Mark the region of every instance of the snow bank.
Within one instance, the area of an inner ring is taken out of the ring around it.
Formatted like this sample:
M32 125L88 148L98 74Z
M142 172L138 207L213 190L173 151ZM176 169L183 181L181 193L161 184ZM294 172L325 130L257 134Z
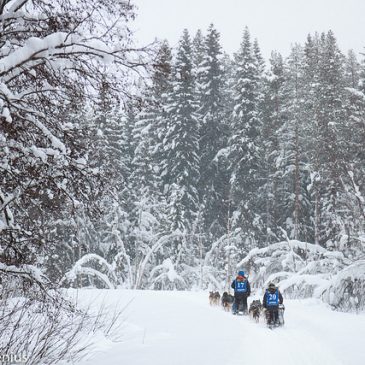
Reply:
M256 248L250 251L246 257L238 263L237 267L244 268L249 274L253 287L263 288L271 281L277 283L285 296L291 298L307 298L314 297L323 300L334 308L345 311L359 311L365 309L365 260L351 262L340 252L329 251L320 246L294 240L283 241L264 248Z

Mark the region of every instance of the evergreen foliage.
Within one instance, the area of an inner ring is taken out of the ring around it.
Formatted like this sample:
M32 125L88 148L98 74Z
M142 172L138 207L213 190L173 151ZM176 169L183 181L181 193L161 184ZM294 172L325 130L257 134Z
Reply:
M3 18L0 47L0 185L0 272L8 272L13 267L40 266L53 282L61 285L169 289L225 287L239 261L257 271L257 283L261 284L269 277L282 281L288 293L295 297L295 282L312 295L319 287L309 284L308 269L321 276L326 266L329 277L337 267L343 272L336 281L327 282L325 294L340 293L347 280L347 267L364 267L356 263L365 256L365 66L351 50L346 56L339 50L333 31L308 36L304 45L294 44L287 59L275 51L266 65L257 42L246 27L238 53L231 57L222 51L219 32L211 24L204 35L199 29L193 40L185 29L177 47L172 50L166 41L156 42L148 51L148 64L138 76L131 72L143 63L142 53L131 48L132 35L125 23L134 16L132 7L122 0L115 3L94 1L83 5L57 1L55 9L49 1L39 1L39 9L30 5L30 1L21 1L15 17ZM99 12L91 12L99 4L110 17L109 23L103 23ZM95 18L80 19L80 14L88 8ZM100 38L100 44L87 36L92 28ZM352 298L357 295L362 284L353 288ZM123 23L114 30L113 18ZM340 301L333 301L341 308L346 306ZM4 5L1 15L10 9ZM280 256L280 265L274 262Z

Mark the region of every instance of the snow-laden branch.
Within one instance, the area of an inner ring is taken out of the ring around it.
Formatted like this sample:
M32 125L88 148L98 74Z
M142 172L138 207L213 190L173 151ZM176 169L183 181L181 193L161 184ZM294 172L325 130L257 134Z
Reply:
M24 46L20 47L14 51L4 58L0 59L0 77L10 73L16 68L20 67L34 59L41 58L50 57L54 53L58 52L57 48L59 48L67 46L66 40L67 36L67 33L61 32L57 32L47 36L42 39L34 37L29 38L25 43ZM68 40L69 44L71 44L71 40Z
M32 265L23 265L22 267L18 267L13 265L7 265L3 263L0 263L0 271L4 273L21 276L29 278L35 281L40 284L44 285L46 281L45 282L46 278L45 275L36 267Z
M65 274L60 283L62 285L67 282L74 283L78 277L83 275L88 276L93 276L98 278L102 282L109 288L115 288L117 281L112 265L108 263L105 259L100 256L96 254L87 254L78 260L74 265L72 269ZM95 263L99 264L104 270L106 274L100 271L90 267L84 266ZM111 279L110 281L109 276Z
M140 264L138 268L136 279L134 286L135 289L139 288L146 268L146 266L149 261L154 253L157 251L164 245L175 238L181 237L182 234L179 232L175 233L174 233L160 237L155 244L151 247L149 247L148 252Z
M0 3L0 21L3 22L7 20L16 18L17 17L23 16L23 14L19 14L19 10L30 0L1 0ZM8 6L8 9L5 13L4 11Z
M0 190L0 218L2 214L4 219L0 220L0 232L5 229L13 226L13 215L9 207L10 203L17 199L21 194L20 188L16 188L12 193L9 193L5 195L1 189Z
M171 285L165 285L168 289L172 284L174 287L178 287L179 283L182 288L186 288L186 283L183 277L176 272L175 266L171 259L167 257L161 265L154 267L150 273L149 279L151 283L150 286L151 289L154 289L155 285L161 283L165 284L168 283Z
M127 267L128 273L129 288L130 287L131 287L133 275L132 277L132 267L131 262L130 255L127 254L124 244L122 240L118 241L121 242L120 248L120 252L114 257L112 265L113 271L115 272L116 268L117 270L119 260L123 258ZM119 236L119 231L118 234Z
M228 237L228 235L224 235L221 237L213 243L211 249L205 254L204 261L204 267L207 266L211 258L211 257L216 250L219 249L220 245L223 244Z
M66 282L70 282L72 284L76 281L78 276L94 277L98 279L109 289L115 289L115 285L113 285L106 274L104 274L97 270L89 267L78 266L73 268L70 272L66 273L63 279L61 280L60 285L62 285Z

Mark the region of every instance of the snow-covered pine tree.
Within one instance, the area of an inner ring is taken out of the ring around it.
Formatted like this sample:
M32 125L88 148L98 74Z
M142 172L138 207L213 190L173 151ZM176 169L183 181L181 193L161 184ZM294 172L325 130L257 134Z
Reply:
M306 92L305 111L308 128L308 143L307 147L309 160L311 164L311 182L309 186L311 190L314 213L314 239L316 243L336 247L344 233L342 212L346 211L343 205L346 199L342 182L344 171L344 152L340 142L340 137L345 121L344 105L345 95L345 70L344 57L338 48L333 34L330 30L327 34L317 35L308 38L305 47L305 88Z
M167 128L168 118L167 107L168 109L168 99L173 87L172 82L172 51L167 41L165 39L161 44L158 50L153 69L152 80L152 84L150 88L147 92L147 100L146 105L143 111L144 118L149 120L149 123L153 124L154 126L151 131L155 135L153 136L154 146L151 144L153 161L155 171L159 178L160 185L159 186L161 192L164 193L164 188L166 183L165 179L162 175L163 165L163 161L165 157L164 140Z
M287 60L284 72L285 81L283 92L286 96L283 106L285 118L284 122L279 130L279 138L280 152L277 157L276 164L279 169L280 185L279 192L280 196L278 208L282 213L282 220L279 225L285 229L289 238L294 239L301 239L305 241L311 241L313 237L310 234L310 219L311 209L310 198L306 189L309 183L308 158L306 155L306 139L307 123L304 112L305 107L304 102L305 98L304 71L303 63L304 57L303 48L299 45L295 45L292 49L291 53Z
M165 40L159 47L154 61L150 87L146 91L143 97L144 106L137 117L133 134L135 150L132 165L133 170L130 180L133 197L131 219L131 229L128 244L133 252L132 257L133 268L138 269L152 247L166 228L166 201L161 187L163 182L159 173L161 167L160 163L164 153L161 149L162 143L163 130L166 124L166 109L167 96L171 91L171 49ZM148 264L153 267L161 264L166 257L157 252ZM138 281L134 283L135 287L143 287L148 285L148 278L143 275L134 279ZM152 271L147 269L146 273Z
M133 131L136 121L136 116L139 111L137 101L132 101L125 104L122 108L118 108L114 117L117 122L119 132L118 145L118 158L115 163L123 168L120 171L123 184L119 184L117 189L112 190L109 202L108 209L103 208L102 225L104 232L102 245L103 249L102 254L112 266L120 284L129 288L133 286L134 276L133 267L134 247L131 241L131 233L133 230L133 220L135 195L131 181L131 176L134 168L133 163L135 146L133 138Z
M76 232L74 236L73 245L74 254L71 266L64 265L64 272L71 270L74 264L77 266L80 259L86 254L91 254L107 260L112 263L122 246L127 242L130 213L129 205L130 201L130 181L132 152L129 147L133 145L130 139L130 124L134 122L133 118L128 118L128 112L117 94L114 85L107 82L104 75L101 81L97 100L86 124L89 136L88 143L88 159L94 175L95 182L91 188L94 209L91 213L85 205L80 205L77 210L74 228ZM92 275L83 275L84 272L80 272L79 279L72 285L93 285L96 278ZM88 266L84 273L91 272L95 273L101 268L96 260L87 260Z
M197 69L199 67L203 60L204 56L204 48L205 38L203 33L201 29L198 29L195 34L192 41L192 57L193 67Z
M264 83L264 96L262 104L262 108L263 128L262 127L263 153L262 174L264 182L260 192L265 200L261 214L263 222L266 228L266 236L262 243L269 244L277 239L277 227L282 225L282 219L283 215L280 209L279 182L280 184L279 167L276 162L280 154L279 137L279 131L285 121L285 114L284 105L287 95L285 94L284 87L285 78L284 73L284 64L282 56L277 52L272 52L269 62L270 67L265 76Z
M261 82L260 77L260 69L256 60L248 27L244 32L241 46L238 52L235 56L236 76L236 81L234 85L234 107L232 121L232 134L229 140L231 171L231 195L233 218L233 228L242 228L243 245L249 247L256 244L257 237L255 231L261 230L261 225L259 216L255 214L256 199L256 195L261 183L259 176L259 172L261 161L261 148L260 144L261 122L258 109L261 96L260 89Z
M163 168L162 175L167 183L165 190L169 205L170 214L169 218L172 231L178 229L182 232L190 229L199 209L199 205L197 187L199 176L199 134L198 124L196 116L196 104L194 98L194 77L192 71L192 54L190 37L188 31L184 30L178 49L173 73L174 77L173 82L173 90L169 96L168 107L168 120L163 143L164 147L164 159L162 163Z
M193 39L192 44L192 60L193 72L195 79L195 85L196 85L195 89L197 96L198 99L201 92L200 87L201 80L200 77L201 75L200 68L204 58L205 50L205 39L203 35L202 29L198 29Z
M360 70L361 66L358 60L357 59L355 52L353 50L349 50L346 58L345 65L345 76L346 86L351 88L356 89L359 87L360 75Z
M359 82L358 86L361 92L362 91L365 95L365 53L362 54L363 58L360 65L360 69Z
M200 174L199 191L202 213L202 228L210 242L224 234L226 230L228 206L227 208L229 185L229 180L226 166L217 155L220 150L226 146L227 140L227 110L224 104L224 77L221 56L220 35L212 23L208 29L203 46L203 56L200 64L196 72L198 83L198 109L197 114L199 119L200 137Z
M365 210L365 180L363 172L365 168L365 94L360 90L361 86L360 77L360 65L357 61L353 52L349 52L346 64L346 78L347 84L344 103L346 114L345 120L341 125L339 136L339 141L341 148L343 159L343 170L342 181L346 198L344 202L346 214L344 218L343 229L345 232L340 243L340 247L346 256L353 258L358 257L365 252L365 244L362 238L364 234Z
M235 63L231 56L227 53L223 53L221 61L222 66L223 70L224 80L224 104L228 112L230 114L234 107L234 87L236 79L235 69ZM229 125L227 126L228 130L228 136L230 135L229 130L231 126L231 115L229 114L228 119Z
M167 111L167 120L163 143L163 158L161 162L162 166L161 174L165 184L164 189L168 207L167 218L169 223L168 231L180 236L172 240L170 247L170 257L173 265L179 273L178 265L193 264L194 256L191 252L194 248L195 243L192 235L194 223L197 218L199 210L198 184L199 180L199 134L198 121L196 115L195 88L192 59L192 48L189 32L185 29L179 44L173 70L173 89L168 96Z
M314 36L308 34L304 48L304 59L303 63L304 73L304 86L305 100L302 111L304 115L307 140L305 149L308 151L310 166L310 180L309 191L311 195L311 200L313 209L312 218L313 222L314 240L316 244L320 243L320 232L319 228L321 219L320 202L320 180L319 176L315 171L319 171L320 162L318 153L313 152L318 144L316 141L318 127L316 123L317 113L318 108L319 68L321 40L317 32Z
M265 71L265 61L261 53L261 50L257 38L255 38L253 44L253 53L255 65L257 70L258 80L260 82L264 82L263 75ZM260 96L263 97L263 94Z
M341 128L344 118L343 108L344 92L344 58L337 46L335 37L330 30L326 35L322 34L321 39L321 46L319 62L319 80L317 100L317 111L315 120L317 124L316 137L316 157L320 162L319 171L315 172L320 178L321 191L320 210L320 216L322 221L317 228L319 235L319 241L324 244L336 246L340 238L341 226L341 218L339 212L344 208L341 207L344 198L341 180L343 158L338 139Z

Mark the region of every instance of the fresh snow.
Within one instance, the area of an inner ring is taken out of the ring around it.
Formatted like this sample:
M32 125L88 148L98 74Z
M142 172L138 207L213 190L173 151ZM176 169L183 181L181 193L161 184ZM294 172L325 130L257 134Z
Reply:
M326 304L313 299L297 300L284 300L286 308L285 317L285 327L272 330L268 329L261 321L258 325L246 317L237 317L224 311L219 307L211 307L208 302L208 292L198 292L108 290L69 290L78 301L79 305L90 306L96 312L101 305L107 308L111 316L117 308L124 308L122 324L117 333L112 334L114 341L99 338L90 350L87 358L77 364L84 365L118 365L122 364L135 365L219 365L269 364L274 361L283 365L356 365L365 363L365 314L344 313L332 311Z

